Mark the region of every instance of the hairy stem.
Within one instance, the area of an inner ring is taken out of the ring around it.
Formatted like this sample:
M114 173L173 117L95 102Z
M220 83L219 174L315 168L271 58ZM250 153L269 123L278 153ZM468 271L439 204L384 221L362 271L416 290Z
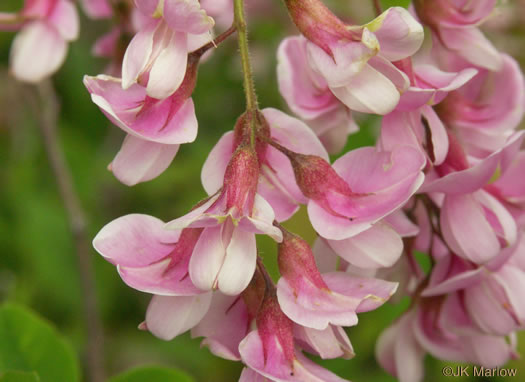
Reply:
M103 331L99 315L95 291L94 275L91 260L92 251L87 231L87 224L85 214L73 184L71 172L67 165L62 149L59 143L57 131L57 123L59 108L57 97L52 83L48 80L38 86L40 117L38 123L43 139L49 162L53 172L64 207L66 211L76 250L81 285L83 306L86 323L87 348L86 352L88 373L90 382L103 382L105 379L103 365Z
M207 51L212 48L214 48L221 44L224 41L230 36L234 33L236 32L236 28L235 24L228 29L222 33L213 40L196 50L190 53L190 54L195 55L199 57L201 56Z
M244 85L246 100L246 106L248 111L256 111L258 106L257 103L257 99L253 79L252 69L249 52L247 26L245 19L244 0L234 0L234 21L238 34L238 42L244 79Z
M377 16L381 15L383 12L382 7L380 3L380 0L373 0L374 9Z

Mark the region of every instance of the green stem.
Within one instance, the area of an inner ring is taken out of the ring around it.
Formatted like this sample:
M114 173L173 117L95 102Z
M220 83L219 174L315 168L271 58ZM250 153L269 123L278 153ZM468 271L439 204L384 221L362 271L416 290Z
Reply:
M255 112L257 109L257 99L253 79L252 69L249 52L247 27L245 19L244 0L234 0L234 21L238 34L238 41L242 67L244 80L244 85L246 100L246 105L247 111Z

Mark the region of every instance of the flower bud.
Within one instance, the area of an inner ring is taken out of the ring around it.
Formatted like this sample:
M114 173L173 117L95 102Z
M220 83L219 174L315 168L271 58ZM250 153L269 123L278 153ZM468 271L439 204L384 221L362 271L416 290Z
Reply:
M262 303L256 318L257 329L263 345L264 360L267 361L270 355L276 352L276 346L275 339L281 348L285 358L289 363L293 371L293 366L295 358L293 331L293 323L282 311L276 297L273 293L267 293Z
M314 155L306 155L288 152L287 154L291 162L296 179L297 184L304 195L308 198L316 201L326 209L335 215L339 214L330 207L330 199L336 199L353 197L357 195L351 189L345 180L341 178L328 162L322 158Z
M313 253L308 243L300 237L291 233L282 228L283 236L283 241L278 244L278 262L279 270L283 278L293 285L301 282L301 279L305 278L314 284L317 288L324 289L329 289L323 280L317 267Z
M323 49L328 55L333 56L330 46L342 40L353 41L360 41L361 37L355 32L350 31L344 23L326 7L322 1L318 0L285 0L290 16L297 27L306 38Z
M224 179L223 194L226 198L226 210L235 209L237 213L242 215L251 216L253 209L259 176L259 164L256 152L249 146L243 144L236 149L226 169Z

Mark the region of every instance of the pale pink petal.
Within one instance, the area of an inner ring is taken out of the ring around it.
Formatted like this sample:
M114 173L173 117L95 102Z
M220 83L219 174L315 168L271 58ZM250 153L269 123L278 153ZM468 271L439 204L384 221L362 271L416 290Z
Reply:
M163 16L169 26L174 30L186 33L199 34L209 31L214 25L213 19L207 15L205 11L201 7L198 0L164 0L164 14Z
M138 81L139 77L143 72L145 70L153 50L154 36L157 30L161 25L160 21L155 20L150 22L142 28L139 31L133 38L127 48L123 59L122 68L122 86L124 90L130 87Z
M204 337L202 344L208 346L211 352L217 356L230 360L236 361L240 360L240 355L238 350L239 344L249 331L249 319L246 307L241 297L237 296L234 297L226 296L220 293L214 293L211 305L207 313L198 325L193 328L191 332L192 338L199 337Z
M154 14L158 7L161 0L134 0L134 2L136 6L144 15L151 16Z
M323 359L331 359L338 358L349 359L355 356L352 346L343 328L338 326L329 325L325 330L318 330L297 325L294 325L294 338L300 342L300 346L305 350L311 353L317 354Z
M401 237L411 237L419 235L420 230L419 226L412 221L402 210L397 210L390 214L384 218L384 222L391 226Z
M261 111L270 125L272 138L276 140L282 145L291 150L300 153L319 156L328 161L328 154L317 137L308 126L298 119L290 116L277 109L270 108L266 108Z
M418 22L414 18L406 9L399 7L391 7L373 21L365 25L374 33L378 40L380 45L380 55L391 61L397 61L407 57L411 56L418 51L423 42L424 35L423 26Z
M190 226L200 219L201 219L204 212L208 210L218 199L219 195L211 197L204 203L198 207L194 209L185 215L171 221L166 224L166 228L172 230L182 229Z
M132 186L138 183L148 181L155 178L163 172L171 163L179 148L179 145L169 145L147 141L127 134L120 150L111 163L110 168L114 175L123 183L129 186Z
M139 267L146 266L164 258L172 251L180 235L180 231L168 231L164 229L164 222L152 216L137 214L131 214L119 218L105 225L93 240L93 245L96 250L109 261L115 264L131 267Z
M166 259L148 266L140 267L135 267L117 266L118 273L124 282L129 286L140 291L157 295L170 296L192 296L203 292L195 287L188 275L187 262L185 266L170 267L172 259L168 256Z
M55 28L41 21L33 21L25 26L16 36L13 41L10 53L10 68L14 76L19 80L32 83L37 83L50 76L58 70L65 60L67 52L67 43L60 35Z
M164 340L171 340L180 334L185 332L198 324L205 315L210 305L212 297L211 292L194 296L153 296L146 313L146 325L148 330L157 337Z
M466 28L448 28L444 27L439 30L440 36L446 47L477 66L485 68L494 71L499 70L503 64L502 56L478 28L474 27Z
M328 240L327 242L337 254L353 265L363 268L370 268L374 269L382 267L390 267L398 260L402 253L403 249L403 242L400 236L391 227L386 224L379 222L367 230L350 238L343 240Z
M490 260L498 254L500 250L500 244L493 229L487 220L481 206L475 200L471 195L450 195L445 198L445 201L441 210L440 223L444 239L453 251L458 255L476 263L484 263Z
M312 70L308 64L306 47L308 42L303 36L294 36L284 39L280 44L277 55L278 57L278 65L277 69L280 92L293 112L303 118L310 119L319 117L319 116L332 110L337 106L338 102L328 88L325 80Z
M58 0L52 12L48 17L47 20L51 25L55 27L64 40L71 41L78 38L79 30L79 19L76 7L70 0Z
M188 51L187 50L187 38L185 33L179 32L174 32L164 48L160 51L153 64L150 70L147 86L147 94L151 97L159 99L167 98L177 90L181 84L185 76L187 64Z
M221 292L227 295L238 295L248 286L253 276L256 267L257 251L255 239L255 235L244 231L239 228L235 228L231 239L226 251L226 255L217 278L218 286Z
M369 65L365 65L361 71L350 79L344 86L338 87L331 87L332 92L339 100L352 110L368 113L383 115L392 111L396 106L400 98L400 93L392 82L384 75Z
M398 283L372 278L365 278L355 277L343 272L330 272L322 275L323 279L332 292L351 297L360 299L361 301L356 311L357 313L366 312L377 308L382 305L394 294L397 289Z
M223 135L210 152L203 166L201 173L201 181L205 191L210 195L215 193L223 186L224 174L233 153L234 134L232 130Z
M518 324L510 311L511 307L503 289L498 283L491 280L485 280L485 281L466 289L464 295L465 306L470 316L482 331L488 334L506 335L517 329ZM505 304L509 304L509 308L505 308Z
M482 190L482 191L475 193L475 199L485 208L487 219L500 239L502 239L501 247L510 247L517 241L518 235L518 228L515 219L501 203L494 197L488 193Z
M226 255L226 249L222 237L224 225L210 228L205 228L196 244L190 260L189 269L189 273L192 281L199 289L206 290L211 290L217 287L217 279Z
M283 237L281 230L273 225L275 215L271 205L262 197L258 194L256 194L252 215L243 217L239 223L239 227L244 231L259 234L264 234L269 236L278 242L281 242Z

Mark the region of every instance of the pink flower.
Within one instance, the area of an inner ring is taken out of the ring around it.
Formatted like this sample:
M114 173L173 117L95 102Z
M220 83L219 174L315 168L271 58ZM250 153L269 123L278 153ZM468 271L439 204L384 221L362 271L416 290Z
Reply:
M481 70L471 81L461 88L453 92L438 106L437 110L440 117L448 126L454 130L463 144L468 154L480 158L484 158L504 146L507 140L520 123L525 111L525 82L520 67L514 59L506 55L502 55L502 64L500 69L496 71Z
M303 196L295 181L292 167L285 155L273 147L266 145L259 158L260 174L257 191L263 198L269 202L275 212L275 219L279 221L286 220L297 211L299 204L306 203L307 199ZM312 131L303 123L297 119L291 117L276 109L266 108L261 112L269 126L269 137L288 149L301 153L309 153L317 155L328 160L328 155L320 142ZM222 187L223 177L236 143L236 138L234 132L227 132L219 141L210 153L202 169L201 178L204 188L209 195L213 195Z
M307 49L308 40L301 36L287 38L281 42L278 52L278 66L277 71L280 91L292 111L302 119L308 121L309 125L320 139L329 152L337 153L344 147L348 134L355 132L359 129L351 116L350 110L336 98L329 88L327 82L321 75L314 71L308 60Z
M67 54L68 42L75 40L78 36L79 23L78 16L75 6L68 0L26 0L23 8L18 14L4 14L0 19L0 30L20 30L13 42L10 54L10 65L13 76L22 81L34 83L39 82L55 73L64 62Z
M523 134L517 133L507 142L505 147L489 156L483 160L471 165L457 139L449 133L450 148L446 160L431 173L427 177L427 181L419 192L436 193L444 193L440 207L440 224L443 238L448 246L459 256L479 264L485 263L497 256L501 249L513 245L517 237L517 226L512 216L499 201L483 188L490 182L498 169L504 174L517 153L523 139Z
M398 146L391 152L382 152L370 147L353 150L340 158L331 166L319 157L295 154L289 155L299 188L308 199L308 214L313 227L322 237L332 240L342 240L356 235L368 229L375 223L401 206L415 193L425 178L421 171L426 162L425 158L418 150L408 146Z
M376 346L376 357L381 366L393 375L397 376L401 382L416 382L423 381L424 374L423 363L425 351L442 360L457 362L469 362L489 368L501 366L511 358L516 358L514 334L510 336L510 345L505 337L486 334L477 329L466 313L460 294L453 294L447 297L436 299L424 299L412 310L405 314L395 323L381 334Z
M265 377L272 381L282 381L299 382L312 381L341 382L345 381L311 361L295 348L293 333L293 323L283 314L275 297L268 295L264 298L256 320L257 329L249 333L239 345L239 349L243 362L250 368L243 371L240 381L245 382L259 380L263 382Z
M308 244L299 237L283 230L284 239L279 245L279 251L278 260L281 277L277 286L277 295L281 309L289 318L300 325L319 330L325 330L329 325L352 326L357 324L357 313L372 310L383 304L396 290L397 284L375 279L359 278L340 272L329 273L321 275L316 265L314 256Z
M399 101L400 93L404 92L408 86L408 78L391 63L410 56L418 50L423 40L423 28L405 9L397 7L389 9L373 21L363 26L347 26L327 9L320 1L301 2L296 0L286 1L291 17L302 33L309 41L306 48L309 64L326 82L332 93L344 104L352 110L378 114L386 114L393 110Z
M119 273L125 283L131 287L141 291L158 295L177 296L203 293L195 287L188 276L188 265L196 243L203 229L168 230L164 229L165 223L158 219L147 215L133 214L121 217L111 222L102 228L93 241L94 248L107 260L116 266Z
M126 90L122 89L121 80L103 74L96 77L84 76L84 83L90 93L93 101L112 122L128 134L119 152L110 165L110 169L119 180L129 186L155 178L167 168L177 153L180 144L194 141L197 134L197 122L191 94L195 85L197 62L193 62L188 68L185 79L176 93L166 99L160 100L148 97L146 89L137 83Z
M502 259L496 259L497 263L503 261L503 265L495 264L490 264L486 267L475 268L461 263L462 261L453 256L447 256L438 263L433 271L430 285L423 291L422 295L429 296L455 292L461 289L463 296L465 308L469 316L478 328L485 333L503 336L508 335L517 330L522 330L525 326L525 308L521 294L525 285L525 269L520 262L523 257L525 243L522 237L518 244L507 250L502 251L499 255Z
M122 70L122 89L127 89L137 83L145 87L149 97L160 99L166 98L173 94L180 86L184 79L187 67L188 53L197 48L203 43L203 34L209 37L209 32L214 24L213 20L201 9L198 0L185 1L179 0L136 0L137 8L151 18L139 31L131 41L124 56Z
M201 0L200 2L201 6L206 12L209 15L213 18L220 27L226 28L232 25L233 21L234 12L233 7L233 0Z
M197 243L190 262L189 269L190 277L197 287L204 290L218 289L226 295L237 295L247 287L255 270L257 253L255 239L255 234L267 234L279 242L282 238L281 231L272 225L275 216L272 208L262 197L256 194L257 184L259 176L259 166L256 153L242 143L233 154L224 174L224 183L221 191L212 197L206 202L186 215L170 222L167 226L174 229L191 228L205 228Z
M435 34L433 42L437 59L443 59L442 55L446 56L451 54L456 55L476 66L486 68L490 70L499 70L502 63L500 55L490 42L477 27L493 10L496 0L481 0L469 3L451 0L419 0L414 3L417 14L421 20L432 28Z

